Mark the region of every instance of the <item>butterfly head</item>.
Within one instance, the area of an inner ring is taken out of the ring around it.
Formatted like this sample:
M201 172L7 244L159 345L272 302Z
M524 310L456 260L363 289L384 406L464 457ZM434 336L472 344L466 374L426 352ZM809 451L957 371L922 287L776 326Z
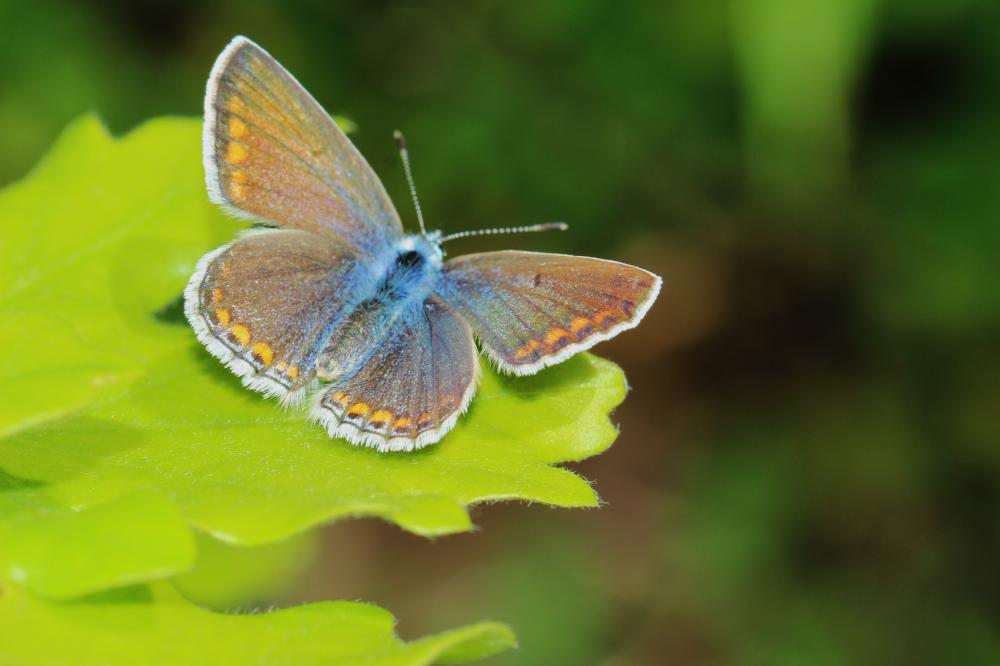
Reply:
M424 263L432 267L438 267L442 264L444 255L441 245L441 231L432 231L424 233L404 236L397 245L395 261L404 264Z

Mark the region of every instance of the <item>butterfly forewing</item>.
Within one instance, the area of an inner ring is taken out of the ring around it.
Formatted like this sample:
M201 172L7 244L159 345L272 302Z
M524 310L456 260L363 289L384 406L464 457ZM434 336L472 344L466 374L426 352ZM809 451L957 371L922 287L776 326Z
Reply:
M661 281L658 276L633 266L600 259L534 252L503 251L462 256L447 262L436 291L469 323L484 349L502 370L517 374L531 374L637 325L657 295Z
M334 233L361 251L371 255L400 237L402 230L398 215L377 176L333 120L298 82L265 51L245 38L238 37L220 54L210 76L205 105L204 150L207 183L211 199L238 214L320 234Z

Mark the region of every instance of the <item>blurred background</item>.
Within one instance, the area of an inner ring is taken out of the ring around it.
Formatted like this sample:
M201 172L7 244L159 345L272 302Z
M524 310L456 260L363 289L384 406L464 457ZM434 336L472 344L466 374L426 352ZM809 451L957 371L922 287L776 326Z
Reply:
M498 504L474 510L479 532L430 541L376 521L345 521L308 538L258 553L266 585L244 600L220 590L214 605L283 604L334 598L373 600L396 613L404 638L486 617L511 623L522 647L495 664L1000 664L1000 291L997 276L1000 239L1000 5L993 0L827 0L439 2L0 2L0 185L22 177L72 118L94 109L117 134L157 114L199 115L208 68L233 34L247 34L283 62L329 110L357 122L354 140L382 177L409 226L414 221L390 131L405 130L429 226L452 230L566 219L569 233L469 240L451 252L517 247L591 254L635 263L664 275L664 291L642 327L596 349L624 366L633 390L614 416L622 434L609 453L574 466L593 481L607 505L593 512Z

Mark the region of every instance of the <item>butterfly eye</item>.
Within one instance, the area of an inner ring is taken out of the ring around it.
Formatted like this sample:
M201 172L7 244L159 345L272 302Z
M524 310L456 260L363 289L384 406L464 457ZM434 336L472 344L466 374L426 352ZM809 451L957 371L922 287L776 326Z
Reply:
M423 258L421 254L414 250L410 250L399 255L396 260L397 264L401 267L409 268L417 266L423 262Z

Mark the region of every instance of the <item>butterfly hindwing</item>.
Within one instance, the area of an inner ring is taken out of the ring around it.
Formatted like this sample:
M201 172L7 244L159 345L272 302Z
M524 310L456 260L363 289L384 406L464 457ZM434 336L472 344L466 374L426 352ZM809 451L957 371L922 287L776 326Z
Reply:
M321 106L281 65L256 44L239 36L222 52L213 67L206 94L203 148L207 185L211 200L242 216L322 234L334 233L360 251L371 255L401 237L402 229L397 212L373 170Z
M532 374L545 367L550 366L638 324L658 293L662 279L648 271L614 261L566 255L515 251L503 251L461 256L446 263L436 292L467 321L482 344L483 349L501 370L521 375Z
M241 378L247 386L290 402L300 401L316 377L315 360L330 332L345 315L363 269L353 249L328 238L293 229L255 231L203 257L185 292L185 312L200 341Z
M355 368L343 366L342 352L335 360L345 373L325 387L315 400L312 415L327 428L330 435L383 450L411 450L437 441L453 427L459 415L465 410L475 391L479 368L475 345L469 327L457 313L444 302L432 296L426 300L410 303L386 326L379 328L384 331L379 340L374 340L369 355ZM393 316L388 311L376 316ZM318 362L322 367L325 360L322 356Z

